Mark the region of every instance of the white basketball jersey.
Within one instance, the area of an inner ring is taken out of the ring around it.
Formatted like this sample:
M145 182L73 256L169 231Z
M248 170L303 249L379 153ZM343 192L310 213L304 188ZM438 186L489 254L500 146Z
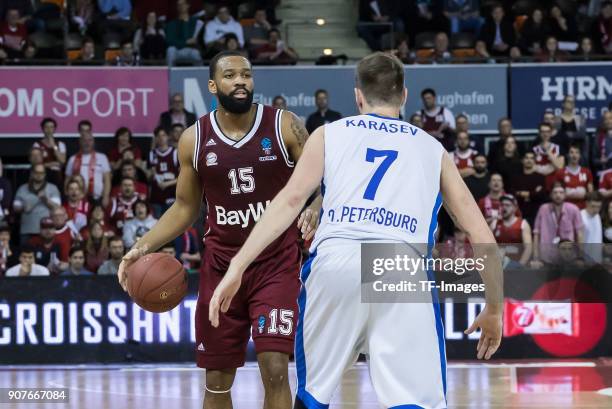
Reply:
M339 238L363 241L382 241L412 243L432 243L436 225L436 215L441 203L440 184L441 161L444 148L437 140L421 129L400 120L371 114L349 117L325 125L325 165L322 189L324 194L321 221L312 246L311 252L323 241L332 238Z

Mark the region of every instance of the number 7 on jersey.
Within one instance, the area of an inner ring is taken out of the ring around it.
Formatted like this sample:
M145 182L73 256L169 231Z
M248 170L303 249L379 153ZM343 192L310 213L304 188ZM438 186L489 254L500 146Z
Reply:
M374 200L379 184L393 162L397 159L398 151L390 150L377 150L368 148L366 154L366 161L374 163L374 160L379 157L383 157L384 158L379 166L374 173L364 192L363 198L369 200Z

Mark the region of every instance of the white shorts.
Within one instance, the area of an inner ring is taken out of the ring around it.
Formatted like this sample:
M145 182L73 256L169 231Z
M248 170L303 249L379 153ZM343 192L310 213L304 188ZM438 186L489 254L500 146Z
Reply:
M296 337L296 352L295 356L298 379L297 396L308 409L326 408L345 371L355 363L360 353L367 354L371 380L379 401L385 408L436 409L446 409L446 363L443 328L438 303L361 303L360 242L344 241L334 239L322 242L302 268L301 277L303 284L299 299L300 316Z

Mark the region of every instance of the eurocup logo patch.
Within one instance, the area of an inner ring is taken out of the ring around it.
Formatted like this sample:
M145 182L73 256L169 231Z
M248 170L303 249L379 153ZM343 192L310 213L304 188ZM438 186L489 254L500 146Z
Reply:
M264 150L265 155L270 155L272 150L272 143L270 139L266 137L261 141L261 145L263 152Z
M258 333L261 334L263 333L265 325L266 320L264 315L260 315L258 319Z

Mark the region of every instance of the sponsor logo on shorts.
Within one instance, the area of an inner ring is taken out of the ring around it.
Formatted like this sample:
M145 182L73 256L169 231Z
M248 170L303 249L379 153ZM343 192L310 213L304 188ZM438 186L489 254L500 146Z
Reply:
M217 155L213 152L211 152L206 155L206 165L209 166L213 166L218 164L217 161Z
M258 319L258 333L261 334L265 331L264 330L266 319L264 315L260 315Z

